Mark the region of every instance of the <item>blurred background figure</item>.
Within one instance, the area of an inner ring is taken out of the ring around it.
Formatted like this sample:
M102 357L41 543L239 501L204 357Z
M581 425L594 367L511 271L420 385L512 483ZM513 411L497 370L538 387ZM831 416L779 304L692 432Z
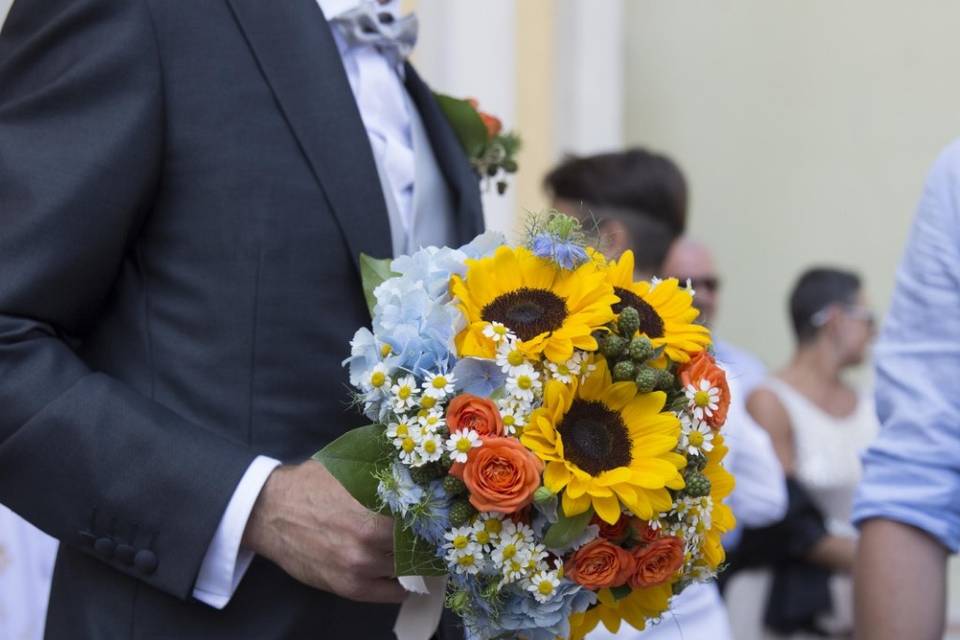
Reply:
M854 560L857 534L850 522L853 497L861 475L860 456L879 428L872 398L844 382L842 375L848 369L862 363L874 333L874 317L863 294L861 280L855 273L829 268L809 269L800 277L791 294L789 307L797 348L790 362L758 387L747 400L748 412L768 431L787 477L791 500L786 518L772 527L746 531L737 554L731 561L731 572L744 568L753 569L728 576L727 598L737 640L752 640L762 638L849 637L853 630L851 572Z
M634 251L636 278L649 278L656 275L674 275L667 267L706 273L713 270L712 259L705 266L700 259L688 260L685 241L678 239L686 226L687 187L685 178L677 165L666 156L640 148L567 159L546 175L544 185L557 208L579 216L588 228L594 222L607 257L616 258L627 249ZM752 526L763 526L779 520L786 510L786 495L781 470L769 438L746 414L740 382L731 376L731 396L741 400L732 402L723 433L730 450L725 465L737 478L737 486L729 502L738 520ZM715 583L690 586L676 598L662 622L641 632L623 623L616 635L600 626L587 637L591 640L710 638L714 640L733 639L725 609ZM707 297L710 321L715 310L716 295ZM665 264L673 246L678 249L672 265ZM696 295L693 304L701 306Z
M596 229L601 240L600 245L606 256L614 259L629 248L635 253L635 268L645 278L659 272L672 243L685 230L687 219L687 183L679 167L667 156L639 147L627 150L580 157L569 156L547 174L543 184L557 209L580 218L587 230Z
M662 272L663 277L676 277L682 282L688 283L695 292L694 304L701 313L697 321L713 329L718 311L722 281L717 271L712 253L707 245L684 235L673 243L663 265ZM766 376L766 368L759 358L745 350L731 344L714 334L713 347L717 360L724 364L730 377L738 380L742 401Z

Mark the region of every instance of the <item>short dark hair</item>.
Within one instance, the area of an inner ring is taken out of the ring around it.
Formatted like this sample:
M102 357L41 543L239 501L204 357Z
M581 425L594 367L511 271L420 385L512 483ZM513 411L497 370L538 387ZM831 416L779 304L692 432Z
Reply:
M666 225L677 236L685 231L687 210L687 183L679 167L667 156L638 147L622 151L579 157L570 155L544 177L544 186L554 197L582 203L587 211L592 206L614 207L646 215Z
M654 274L659 273L677 235L672 228L665 223L652 217L621 208L605 207L595 207L589 213L594 219L600 242L599 246L602 250L610 239L612 223L620 223L626 231L628 244L634 255L634 266L638 271Z
M810 268L800 276L793 288L790 296L789 307L791 319L797 342L801 344L815 338L820 328L813 318L820 312L835 304L852 304L862 287L861 278L855 272L829 267Z

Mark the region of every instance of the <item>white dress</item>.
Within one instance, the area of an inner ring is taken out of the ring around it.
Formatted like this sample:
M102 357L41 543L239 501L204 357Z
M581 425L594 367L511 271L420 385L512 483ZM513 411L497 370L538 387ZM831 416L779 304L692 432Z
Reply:
M42 640L45 618L58 542L34 527L0 504L0 637L4 640Z
M870 396L860 394L856 409L850 415L840 418L828 414L787 383L777 378L770 378L761 385L776 395L785 409L790 419L795 441L796 476L824 517L827 530L832 535L856 538L857 532L850 521L854 495L861 477L860 455L873 439L879 428L874 405ZM731 579L726 593L731 621L737 640L757 640L783 637L764 630L762 622L767 593L772 577L770 570L758 569L739 573ZM852 583L849 576L833 575L830 584L834 611L820 621L825 629L839 633L852 628Z

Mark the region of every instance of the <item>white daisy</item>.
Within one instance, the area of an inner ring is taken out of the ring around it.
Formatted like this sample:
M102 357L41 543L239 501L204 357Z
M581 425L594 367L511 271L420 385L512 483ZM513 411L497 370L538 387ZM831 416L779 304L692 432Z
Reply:
M532 544L535 536L534 531L529 526L522 523L516 523L508 519L503 521L500 533L500 542L511 541L527 545Z
M513 368L507 380L506 389L513 397L529 403L533 402L534 398L542 388L542 383L540 379L540 374L529 364L524 364Z
M418 467L424 464L418 444L413 438L409 436L399 440L399 444L396 445L399 451L399 458L402 463L412 467Z
M690 455L703 455L713 449L713 441L714 435L712 429L705 423L701 421L691 421L685 417L681 421L681 438L680 447Z
M446 449L451 453L451 459L455 462L465 463L467 461L469 450L482 446L482 441L478 433L474 429L457 431L451 434L446 443Z
M426 462L433 462L439 460L443 454L444 448L442 439L436 433L427 433L418 444L418 448L422 459Z
M527 591L531 592L539 603L547 603L555 594L560 582L557 571L542 570L531 577L528 581Z
M552 378L564 384L570 384L581 372L584 356L583 352L575 351L571 359L562 364L558 364L548 360L546 365L550 372Z
M444 534L444 543L441 548L443 551L454 550L462 550L467 548L471 541L473 530L471 526L462 526L451 529Z
M483 512L473 525L474 533L474 539L479 543L485 545L491 545L495 544L500 540L500 536L503 529L504 519L504 515L497 512Z
M437 430L445 426L444 414L440 411L435 409L432 409L418 416L417 421L425 433L436 433Z
M403 439L415 435L419 436L420 432L419 426L412 423L410 419L406 418L399 418L398 421L389 423L385 432L385 434L398 448Z
M422 386L425 394L438 400L442 399L453 393L454 389L455 377L452 373L436 373L438 374L429 373Z
M505 340L497 344L496 362L503 372L511 375L515 369L526 364L527 360L523 353L519 350L517 341L513 340Z
M385 363L377 363L367 375L362 384L364 389L368 391L377 390L384 391L389 388L390 378Z
M495 567L505 574L514 570L514 565L511 561L517 560L516 571L521 572L526 559L527 545L522 542L509 539L502 537L500 541L494 548L490 557Z
M518 435L526 425L528 412L510 397L500 402L499 407L500 415L506 431L506 435Z
M391 387L391 403L395 412L402 413L414 407L417 403L417 383L415 377L408 374L398 379L395 384Z
M719 388L711 386L710 382L706 379L702 379L698 388L692 384L687 385L684 391L689 403L689 409L697 420L703 420L707 417L712 417L714 412L718 410L721 392Z
M484 328L482 332L484 336L488 338L495 343L498 343L516 339L513 333L503 324L499 322L489 322Z

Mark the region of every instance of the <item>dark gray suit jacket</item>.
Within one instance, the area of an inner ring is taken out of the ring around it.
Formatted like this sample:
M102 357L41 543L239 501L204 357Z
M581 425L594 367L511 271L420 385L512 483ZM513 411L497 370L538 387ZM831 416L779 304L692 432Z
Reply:
M390 255L389 225L370 147L327 23L314 0L17 0L0 37L0 500L61 541L48 622L47 638L389 638L396 608L350 603L298 584L266 560L256 559L229 605L220 612L190 599L198 570L226 504L250 461L260 452L288 461L301 460L361 420L347 409L346 377L340 365L354 329L369 322L358 277L357 255ZM472 238L482 227L477 181L428 89L408 67L408 90L418 106L455 201L460 240Z

